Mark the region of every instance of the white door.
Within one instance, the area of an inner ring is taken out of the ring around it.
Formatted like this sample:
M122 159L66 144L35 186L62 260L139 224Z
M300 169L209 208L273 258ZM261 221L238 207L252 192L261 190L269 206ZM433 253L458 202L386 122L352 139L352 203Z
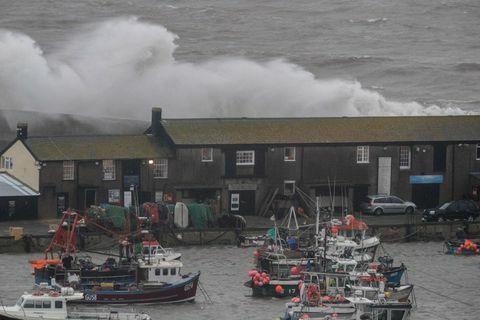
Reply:
M390 194L391 186L391 157L379 157L378 160L378 194L385 194L389 195Z

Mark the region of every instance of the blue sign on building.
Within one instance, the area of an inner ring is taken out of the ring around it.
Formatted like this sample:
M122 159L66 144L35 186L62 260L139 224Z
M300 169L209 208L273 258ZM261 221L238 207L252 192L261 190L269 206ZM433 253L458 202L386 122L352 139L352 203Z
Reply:
M413 176L410 176L410 184L438 184L443 183L444 179L443 180L443 175L417 175Z

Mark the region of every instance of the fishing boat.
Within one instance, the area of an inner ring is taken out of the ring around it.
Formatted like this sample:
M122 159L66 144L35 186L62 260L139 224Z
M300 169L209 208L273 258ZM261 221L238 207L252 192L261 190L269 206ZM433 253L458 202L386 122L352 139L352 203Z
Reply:
M471 256L472 255L478 255L480 252L480 241L474 240L464 239L466 240L449 240L444 242L444 253L448 254L463 255Z
M181 274L182 262L178 260L143 260L139 259L138 264L135 281L127 284L114 282L102 283L89 289L83 290L84 295L84 299L75 301L75 303L86 304L121 304L154 303L173 303L189 301L193 301L195 298L200 275L200 271L183 275Z
M72 288L62 288L60 292L54 291L35 291L31 293L24 293L17 301L15 305L11 306L2 306L0 309L0 320L80 320L94 319L99 320L148 320L152 319L145 313L127 313L116 311L103 311L79 310L71 305L71 303L83 299L83 293L75 293Z

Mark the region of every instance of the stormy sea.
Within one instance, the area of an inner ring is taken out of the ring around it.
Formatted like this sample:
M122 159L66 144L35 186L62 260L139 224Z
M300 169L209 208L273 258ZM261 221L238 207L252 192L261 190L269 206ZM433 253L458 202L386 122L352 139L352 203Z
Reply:
M423 1L361 0L298 0L227 1L211 0L99 0L77 1L53 0L0 0L0 110L45 112L128 119L148 120L151 107L163 107L165 117L224 117L257 116L272 117L420 115L442 115L480 113L480 27L480 2L476 0L427 0ZM2 122L12 125L13 119Z

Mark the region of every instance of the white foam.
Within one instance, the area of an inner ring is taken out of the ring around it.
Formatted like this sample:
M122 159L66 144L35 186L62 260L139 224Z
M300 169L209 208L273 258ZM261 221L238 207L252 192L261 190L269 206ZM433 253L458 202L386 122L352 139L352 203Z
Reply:
M29 36L9 31L0 31L0 109L24 109L54 112L125 117L148 119L151 107L158 106L165 107L167 117L272 116L339 116L465 114L463 110L455 107L443 108L434 105L424 106L415 102L405 103L389 101L375 91L363 89L359 82L336 79L321 80L297 65L278 59L264 63L238 58L216 58L200 63L179 62L174 59L176 36L159 25L149 24L132 17L110 20L86 28L80 33L70 37L71 41L61 49L47 56Z

